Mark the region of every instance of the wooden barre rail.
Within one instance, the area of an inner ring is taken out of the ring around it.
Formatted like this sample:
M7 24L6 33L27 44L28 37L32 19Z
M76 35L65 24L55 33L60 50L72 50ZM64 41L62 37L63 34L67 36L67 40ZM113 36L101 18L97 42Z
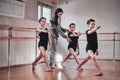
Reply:
M8 25L1 25L0 23L0 30L9 30L10 28L10 26Z
M0 36L0 39L9 39L11 37L5 36Z
M13 26L5 25L0 24L0 29L8 29L12 28L13 30L26 31L36 31L38 29L36 28L32 28L20 27ZM104 33L96 33L99 34L120 34L120 32L116 32L110 33L112 32L107 33L103 32ZM86 33L82 33L80 34L84 34Z
M29 39L36 40L38 38L32 37L11 37L11 39Z
M38 29L36 28L32 28L20 27L13 26L5 25L1 25L0 23L0 29L3 30L9 30L9 29L22 31L36 31Z
M16 31L14 30L21 31L36 31L38 29L36 28L30 28L18 27L12 27L11 26L12 30Z
M120 34L120 32L108 33L104 33L100 32L102 33L96 33L99 34ZM82 33L80 34L85 35L87 33Z
M107 40L97 40L100 41L115 41L113 40L109 40L105 39ZM79 39L79 41L87 41L84 39ZM114 40L116 41L120 41L120 40Z

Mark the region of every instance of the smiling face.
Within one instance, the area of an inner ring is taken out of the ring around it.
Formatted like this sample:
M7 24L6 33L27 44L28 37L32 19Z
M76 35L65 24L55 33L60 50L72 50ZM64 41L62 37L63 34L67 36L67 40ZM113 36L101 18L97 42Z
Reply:
M90 29L93 29L95 26L95 21L93 21L88 24L88 25Z

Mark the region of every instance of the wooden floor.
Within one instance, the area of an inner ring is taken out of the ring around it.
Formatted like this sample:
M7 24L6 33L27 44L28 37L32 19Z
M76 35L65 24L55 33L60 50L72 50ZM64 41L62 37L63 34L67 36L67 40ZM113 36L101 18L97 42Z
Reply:
M74 60L75 59L69 59L65 64L66 68L65 68L61 70L56 69L52 72L45 72L46 68L45 64L43 63L38 64L36 67L35 71L33 72L31 67L33 66L30 65L24 66L11 68L10 70L4 69L0 69L0 80L120 80L120 61L114 61L116 62L110 61L100 60L98 61L101 66L102 70L103 70L104 74L103 76L94 76L97 72L96 67L94 66L92 61L87 62L83 67L84 70L81 72L77 72L76 69L77 65Z

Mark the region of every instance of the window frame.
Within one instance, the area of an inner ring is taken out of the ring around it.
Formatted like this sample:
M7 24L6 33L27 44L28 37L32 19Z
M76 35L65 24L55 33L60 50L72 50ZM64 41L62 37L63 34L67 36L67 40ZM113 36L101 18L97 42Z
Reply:
M48 5L49 4L45 4L43 3L38 1L37 4L37 18L39 21L38 16L38 6L41 6L41 14L40 12L41 16L40 14L41 18L43 15L43 7L50 9L51 9L51 15L50 15L52 19L52 6Z

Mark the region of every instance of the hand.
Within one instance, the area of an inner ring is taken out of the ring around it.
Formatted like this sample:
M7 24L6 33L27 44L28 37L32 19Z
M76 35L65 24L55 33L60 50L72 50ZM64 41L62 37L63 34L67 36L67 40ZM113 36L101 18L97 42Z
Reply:
M47 33L50 31L48 30L42 30L42 32Z
M78 36L82 35L81 34L81 32L78 32Z
M101 28L101 26L97 26L96 25L97 29Z
M51 46L48 46L48 51L51 51Z
M80 50L79 49L77 55L81 54L80 53Z
M70 38L66 38L67 42L71 42L71 39Z
M98 50L96 50L96 54L98 57L99 53Z
M66 29L66 32L70 32L70 30L68 29Z

